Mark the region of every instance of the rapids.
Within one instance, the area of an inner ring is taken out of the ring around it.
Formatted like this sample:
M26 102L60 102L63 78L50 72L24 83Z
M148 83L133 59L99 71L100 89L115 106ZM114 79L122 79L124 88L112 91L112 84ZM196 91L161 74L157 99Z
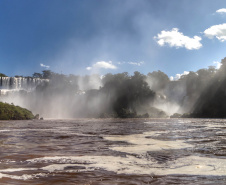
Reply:
M0 184L113 184L226 184L226 120L220 119L77 119L55 120L48 120L12 121L0 121Z

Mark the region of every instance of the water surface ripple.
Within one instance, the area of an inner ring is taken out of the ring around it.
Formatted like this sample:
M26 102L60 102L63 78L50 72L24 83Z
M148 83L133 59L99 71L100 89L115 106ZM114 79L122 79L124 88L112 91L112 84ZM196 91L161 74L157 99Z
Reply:
M0 184L102 184L117 184L121 185L130 184L226 184L226 120L222 119L75 119L73 120L68 119L64 120L41 120L19 121L0 121Z

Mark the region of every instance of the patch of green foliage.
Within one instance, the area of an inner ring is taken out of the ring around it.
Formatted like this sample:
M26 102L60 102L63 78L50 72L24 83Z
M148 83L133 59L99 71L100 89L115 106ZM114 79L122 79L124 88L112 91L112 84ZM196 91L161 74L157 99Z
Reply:
M60 105L61 109L70 111L70 114L76 117L121 118L145 118L168 117L164 111L152 107L156 93L151 90L146 80L146 76L136 71L132 76L127 73L122 73L114 74L108 73L101 79L99 75L85 76L79 76L58 74L50 71L43 71L43 74L34 73L34 77L44 78L43 77L50 79L49 83L39 85L36 89L36 95L46 98L38 98L37 106L47 109L52 109L46 105L46 100L62 99L61 98L63 94L63 101ZM92 89L92 86L89 86L94 78L97 81L102 81L103 86L98 89ZM86 86L88 86L84 89L85 93L82 95L78 95L80 82Z
M26 120L33 119L34 117L34 116L31 111L28 110L24 108L18 107L20 106L14 106L16 105L0 102L0 120Z
M0 73L0 77L6 77L8 76L2 73Z
M225 58L221 61L222 65L220 69L216 72L215 76L211 79L210 84L206 87L205 91L202 92L199 98L194 107L194 109L191 116L193 117L204 118L226 118L226 91L225 87L226 81L226 58Z
M154 100L155 96L155 92L151 90L146 81L145 82L146 77L140 73L136 71L133 76L129 76L128 73L121 73L113 75L111 74L106 74L103 80L104 84L103 88L100 89L100 92L110 99L109 104L110 106L105 109L105 111L107 111L116 113L116 117L125 118L148 117L151 115L147 112L143 112L142 114L137 115L137 110L140 109L145 106L149 106Z

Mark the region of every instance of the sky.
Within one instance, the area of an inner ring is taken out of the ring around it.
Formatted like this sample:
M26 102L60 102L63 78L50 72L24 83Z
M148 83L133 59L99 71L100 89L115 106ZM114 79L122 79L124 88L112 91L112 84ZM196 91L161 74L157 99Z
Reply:
M116 73L127 72L132 75L135 70L145 74L150 72L159 70L165 73L173 79L190 71L194 71L211 66L219 67L219 63L226 55L226 2L221 0L120 0L25 0L0 0L0 72L9 76L20 75L31 75L35 72L41 72L44 70L50 70L54 72L66 74L84 75L98 73L102 75L108 73Z

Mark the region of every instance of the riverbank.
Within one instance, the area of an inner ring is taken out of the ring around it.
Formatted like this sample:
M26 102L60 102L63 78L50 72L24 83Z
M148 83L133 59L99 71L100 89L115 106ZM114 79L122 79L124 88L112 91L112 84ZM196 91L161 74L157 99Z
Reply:
M25 120L34 119L34 116L31 111L28 110L24 108L11 104L0 102L0 120Z

